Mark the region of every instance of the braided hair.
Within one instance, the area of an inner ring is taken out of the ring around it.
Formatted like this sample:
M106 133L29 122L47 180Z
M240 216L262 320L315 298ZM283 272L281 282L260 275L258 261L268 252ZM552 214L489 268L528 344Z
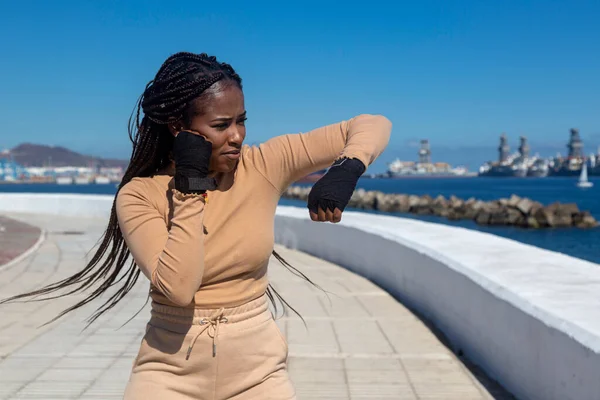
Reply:
M189 125L196 111L208 102L215 93L232 83L242 90L242 80L229 64L218 62L214 56L184 52L179 52L167 58L158 71L154 79L147 84L143 93L139 98L129 120L128 129L132 147L131 159L116 193L135 177L148 177L171 163L170 153L175 139L169 130L169 124L180 122ZM134 286L140 275L140 270L132 260L127 268L126 265L130 254L118 224L115 195L107 228L103 235L98 249L85 268L69 277L31 292L14 296L0 302L0 304L21 299L53 294L43 300L62 297L83 291L99 284L87 297L63 311L48 323L52 322L98 298L117 283L123 282L120 288L105 301L88 320L88 325L92 323L104 313L114 307ZM285 305L290 306L270 285L267 294L276 308L275 296ZM311 282L307 277L288 263L274 251L275 257L287 268ZM64 293L54 294L65 289ZM141 111L144 115L140 120Z

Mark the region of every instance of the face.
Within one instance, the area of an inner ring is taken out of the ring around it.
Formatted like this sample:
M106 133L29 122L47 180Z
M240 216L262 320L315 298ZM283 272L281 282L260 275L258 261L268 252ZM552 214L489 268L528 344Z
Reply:
M231 84L225 86L220 90L212 90L209 98L198 105L202 112L192 117L189 126L180 127L204 136L212 145L212 153L209 170L212 174L232 172L236 167L240 156L241 147L246 135L245 121L246 115L243 92L235 85ZM175 129L174 134L179 130Z

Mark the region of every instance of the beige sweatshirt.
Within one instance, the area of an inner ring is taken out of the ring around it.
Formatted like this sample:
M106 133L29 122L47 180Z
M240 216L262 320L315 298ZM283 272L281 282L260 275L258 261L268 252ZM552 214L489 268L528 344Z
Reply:
M208 193L208 201L205 205L201 197L183 195L173 189L172 175L160 175L144 178L135 178L118 192L116 205L118 221L126 243L137 265L151 282L150 293L154 302L174 306L204 308L235 307L265 294L267 286L267 265L274 246L274 218L280 195L290 184L311 173L328 167L339 157L359 158L367 167L381 154L387 145L391 131L391 122L383 116L361 115L346 121L316 129L306 133L285 135L273 138L258 146L244 146L236 170L220 178L218 188Z

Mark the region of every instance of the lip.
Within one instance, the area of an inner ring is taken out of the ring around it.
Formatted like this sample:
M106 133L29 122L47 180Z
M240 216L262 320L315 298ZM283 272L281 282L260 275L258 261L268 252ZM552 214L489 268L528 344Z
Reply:
M224 153L222 153L222 155L232 160L238 160L240 157L240 151L238 150L234 151L232 151Z

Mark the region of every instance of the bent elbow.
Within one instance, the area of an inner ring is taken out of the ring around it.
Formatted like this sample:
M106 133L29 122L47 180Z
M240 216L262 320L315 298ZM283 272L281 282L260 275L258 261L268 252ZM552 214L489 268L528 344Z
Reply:
M367 124L376 126L381 127L378 131L385 135L389 136L391 132L392 127L392 123L390 119L389 119L383 115L379 114L361 114L352 119L355 121L362 122Z
M392 126L392 122L386 117L382 115L368 115L364 116L367 117L369 122L368 122L372 129L371 133L376 135L377 139L381 146L386 147L389 142L391 136ZM380 150L383 151L383 149Z
M182 307L188 306L193 300L199 285L197 286L193 286L180 281L179 282L167 281L161 277L157 270L155 270L151 280L153 285L168 299L177 306Z
M183 291L179 291L179 292L172 293L168 295L166 295L169 300L177 306L180 307L185 307L189 305L193 301L195 294L195 292L183 293Z
M391 133L392 127L392 122L386 117L382 115L374 115L373 117L377 119L378 125L379 123L382 127L383 134L387 135L388 137Z

